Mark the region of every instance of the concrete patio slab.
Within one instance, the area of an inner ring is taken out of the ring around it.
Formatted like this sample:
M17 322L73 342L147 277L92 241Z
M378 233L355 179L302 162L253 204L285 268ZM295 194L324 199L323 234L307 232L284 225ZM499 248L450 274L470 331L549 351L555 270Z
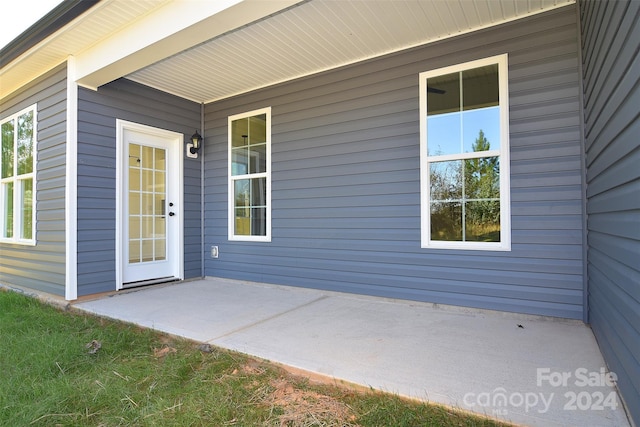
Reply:
M96 314L126 321L255 356L314 373L423 400L446 404L528 426L630 426L590 328L582 322L386 299L221 279L207 279L171 285L143 288L73 305L78 308Z

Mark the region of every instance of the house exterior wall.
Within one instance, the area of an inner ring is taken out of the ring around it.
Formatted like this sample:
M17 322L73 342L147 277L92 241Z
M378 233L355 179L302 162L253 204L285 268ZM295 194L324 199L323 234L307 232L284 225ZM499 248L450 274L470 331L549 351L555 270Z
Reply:
M610 369L617 374L619 388L636 423L640 422L640 169L640 109L640 63L637 58L640 45L640 3L633 1L601 2L584 1L580 4L583 41L584 89L587 184L588 239L589 317L594 333Z
M252 92L205 106L205 248L219 246L219 259L205 258L205 275L466 306L583 319L583 205L579 89L578 24L574 5L522 20ZM419 72L504 53L509 55L512 251L504 252L420 249ZM227 116L272 106L272 242L229 242L227 226Z
M21 286L63 296L65 292L65 195L66 139L66 104L67 74L66 65L61 65L28 84L19 91L2 100L0 107L0 119L37 103L36 162L36 246L0 243L0 283Z
M78 296L115 290L116 284L115 261L116 251L116 118L185 134L185 141L200 125L200 105L196 103L149 88L127 80L122 79L101 87L95 91L80 88L78 98L78 256ZM184 240L185 278L201 277L200 173L200 160L184 158Z

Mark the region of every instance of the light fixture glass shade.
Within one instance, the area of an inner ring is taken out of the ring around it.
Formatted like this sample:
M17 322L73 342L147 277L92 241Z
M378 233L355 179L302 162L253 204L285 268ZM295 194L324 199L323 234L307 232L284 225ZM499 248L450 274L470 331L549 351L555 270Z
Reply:
M202 140L202 138L200 134L196 131L193 135L192 134L191 141L195 149L199 149L200 148L200 144Z
M201 135L196 130L194 134L191 136L191 140L192 146L190 150L192 154L194 154L200 149L202 140L203 139Z

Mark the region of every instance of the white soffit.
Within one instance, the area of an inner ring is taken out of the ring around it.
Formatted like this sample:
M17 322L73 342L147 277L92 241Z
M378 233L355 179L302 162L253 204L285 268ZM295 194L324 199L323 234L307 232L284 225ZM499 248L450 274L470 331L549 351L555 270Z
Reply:
M309 0L247 26L226 33L200 45L127 75L128 79L198 102L210 102L270 85L415 46L480 29L574 3L573 0L342 0Z
M95 88L223 34L275 13L301 0L102 0L93 7L25 52L0 70L0 100L49 70L64 62L71 56L75 57L77 83L84 87Z
M133 1L103 0L80 17L67 25L63 29L52 36L47 38L29 50L17 60L3 68L0 72L0 99L9 93L33 80L45 72L66 61L70 55L76 55L86 50L149 13L149 12L162 6L171 0L139 0Z

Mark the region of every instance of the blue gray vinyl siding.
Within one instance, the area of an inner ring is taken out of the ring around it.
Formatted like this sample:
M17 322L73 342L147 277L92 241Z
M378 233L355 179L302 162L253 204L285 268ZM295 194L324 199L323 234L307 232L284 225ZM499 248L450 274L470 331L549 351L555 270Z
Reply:
M200 128L200 105L196 103L161 92L121 78L94 91L80 88L79 93L78 134L78 296L116 289L115 277L116 177L116 118L182 133L188 138L195 130ZM184 158L184 194L185 234L184 238L185 278L201 277L200 174L200 161Z
M219 245L219 258L205 260L206 275L457 305L583 319L583 237L578 31L575 6L569 6L541 15L285 83L206 105L205 176L206 246ZM509 77L511 145L512 252L420 249L420 194L418 78L419 72L504 53L509 53ZM227 236L227 116L267 106L272 106L272 243L229 242Z
M640 423L640 141L640 63L638 56L640 45L640 3L636 1L624 1L608 2L587 1L580 3L583 38L584 90L587 181L589 316L594 333L610 369L618 375L618 385L629 410L636 423Z
M65 183L66 151L66 66L62 65L30 83L17 92L2 100L0 108L0 117L5 117L37 103L36 211L36 246L30 246L0 243L0 283L21 286L64 296L65 288Z

